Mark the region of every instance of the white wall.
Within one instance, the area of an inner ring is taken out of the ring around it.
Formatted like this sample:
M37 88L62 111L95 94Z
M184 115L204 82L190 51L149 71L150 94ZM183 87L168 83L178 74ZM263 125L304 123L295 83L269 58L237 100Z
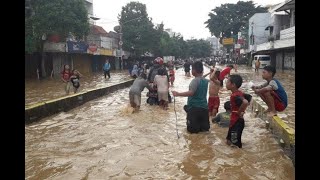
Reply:
M269 23L271 16L271 14L269 13L255 13L249 20L249 35L248 39L250 40L250 37L252 33L254 36L255 37L254 41L255 45L261 44L266 42L268 41L269 31L267 31L265 30L268 25L269 27ZM252 32L253 29L253 33Z
M108 49L112 49L113 41L113 39L108 37L103 37L102 35L101 40L101 47Z

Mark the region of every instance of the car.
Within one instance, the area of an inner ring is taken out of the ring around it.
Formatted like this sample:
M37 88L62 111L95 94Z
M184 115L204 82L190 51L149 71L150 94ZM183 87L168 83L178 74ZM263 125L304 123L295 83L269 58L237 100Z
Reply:
M260 64L260 69L265 67L266 66L271 65L271 59L270 55L256 55L255 54L254 59L252 62L252 68L255 68L255 63L259 58Z

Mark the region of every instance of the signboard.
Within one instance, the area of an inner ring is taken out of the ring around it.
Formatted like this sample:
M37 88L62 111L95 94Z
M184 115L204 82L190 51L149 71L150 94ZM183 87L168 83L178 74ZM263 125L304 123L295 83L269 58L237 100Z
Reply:
M244 44L244 39L238 39L237 43L240 44Z
M100 48L100 55L113 56L114 56L113 51L113 50L108 49Z
M66 52L66 44L64 43L59 43L45 42L44 45L43 50L44 48L44 52Z
M235 49L240 49L241 45L239 44L235 44Z
M116 49L115 49L113 53L113 56L117 57L121 57L120 50ZM123 52L122 50L122 54L123 56Z
M84 42L77 42L67 41L67 52L72 53L86 53L88 48L88 45Z
M234 42L233 38L223 38L222 44L225 45L230 45L234 44Z

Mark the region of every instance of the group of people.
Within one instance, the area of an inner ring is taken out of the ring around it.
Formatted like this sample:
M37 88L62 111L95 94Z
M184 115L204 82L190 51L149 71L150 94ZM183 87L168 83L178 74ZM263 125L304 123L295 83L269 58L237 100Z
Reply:
M78 90L80 86L80 77L84 77L83 76L79 71L75 69L71 70L69 66L70 65L64 65L63 71L61 73L61 79L65 84L65 89L67 96L72 86L73 87L73 91L75 94Z
M173 96L177 96L188 97L187 104L183 107L187 114L187 131L191 133L196 133L210 130L210 120L212 117L212 122L216 122L223 126L229 126L227 137L227 144L242 147L241 138L245 123L243 115L251 100L252 95L244 93L240 90L243 80L239 74L230 74L232 69L235 69L233 65L227 65L222 71L218 68L212 67L209 73L203 75L203 62L197 61L192 64L192 74L195 78L190 82L188 91L182 92L172 91ZM144 66L138 72L132 85L129 92L130 105L137 111L140 109L141 101L141 94L145 87L149 90L147 96L149 96L147 102L152 105L151 100L154 98L154 103L166 110L171 98L169 91L170 83L172 87L175 79L174 65L170 62L165 66L162 58L159 57L154 60L154 64L150 69ZM276 70L273 66L264 66L262 73L262 78L267 81L264 84L252 86L253 91L267 104L268 108L265 112L269 115L273 116L282 111L288 106L287 95L281 83L274 77ZM80 86L79 78L83 76L77 69L71 70L69 65L65 65L61 74L61 80L66 83L65 90L68 95L72 86L75 94ZM219 93L224 84L223 83L226 77L226 89L231 91L230 100L224 103L224 107L226 112L218 114L220 103ZM103 67L104 77L108 76L110 79L110 64L107 60ZM190 76L190 62L185 65L186 76ZM209 87L209 97L207 100L208 85ZM155 97L150 94L155 93ZM205 78L209 75L209 79Z
M147 94L148 98L147 103L151 105L156 104L164 109L168 109L168 103L171 102L171 97L169 91L170 83L172 87L175 79L174 72L174 66L172 62L170 62L165 66L162 58L159 57L154 60L153 66L149 69L151 70L141 72L137 78L136 78L131 87L129 93L130 104L137 112L140 108L141 102L141 94L145 87L150 91Z
M61 72L61 79L65 85L65 89L66 95L68 95L70 91L70 90L73 86L73 92L76 93L77 93L80 86L80 78L84 77L79 71L75 69L71 70L69 65L67 64L63 66L63 70ZM109 62L109 60L106 60L103 66L103 69L105 80L107 75L110 80L110 72L111 66Z
M243 92L239 88L241 87L243 80L239 74L230 74L230 71L234 68L233 65L227 65L227 67L220 72L220 70L216 68L212 68L209 73L203 75L203 63L198 61L192 64L192 74L194 78L190 83L188 91L182 92L172 91L173 96L177 96L188 97L187 105L183 106L187 114L187 131L191 133L196 133L205 131L209 131L210 127L209 117L213 117L212 122L216 122L223 126L228 126L229 128L226 138L228 145L233 145L242 148L241 138L245 123L244 120L244 113L251 100L252 96ZM263 67L262 78L267 82L259 86L252 86L252 88L256 94L260 96L264 102L268 105L267 114L272 116L276 115L277 111L283 111L287 106L287 94L279 81L274 78L276 71L275 67L269 66ZM223 88L223 81L226 77L227 75L226 88L231 91L230 101L225 102L224 107L227 112L216 115L220 106L219 91L222 86ZM208 102L206 97L208 89L209 84L209 95ZM209 75L211 75L209 79L204 78Z

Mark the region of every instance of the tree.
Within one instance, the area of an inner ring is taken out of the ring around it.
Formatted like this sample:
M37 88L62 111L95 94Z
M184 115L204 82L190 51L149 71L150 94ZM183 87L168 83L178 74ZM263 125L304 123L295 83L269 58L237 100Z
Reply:
M27 53L31 53L36 51L43 52L43 43L42 36L44 35L57 34L63 39L68 36L69 33L72 33L76 38L80 39L84 36L88 34L89 30L88 14L83 0L34 0L26 2L26 10L27 8L25 19L25 49ZM45 76L44 63L43 54L42 57L42 76Z
M231 32L236 33L245 29L248 27L248 22L250 17L254 15L256 13L260 13L267 12L267 8L259 6L255 7L255 6L252 1L238 1L237 4L231 4L229 3L223 4L219 7L217 7L210 12L209 15L210 18L205 22L207 28L209 28L210 32L216 36L217 37L229 37L231 36Z
M136 56L140 56L146 53L151 51L155 45L156 41L155 33L155 29L153 29L153 24L151 20L148 16L146 9L146 5L138 2L129 2L126 6L122 7L121 15L119 17L119 23L122 28L123 38L123 49L135 54Z
M192 40L188 40L187 42L189 49L188 49L190 58L191 57L200 58L205 57L209 57L211 53L211 47L209 42L202 39L199 40L195 39L190 39Z

